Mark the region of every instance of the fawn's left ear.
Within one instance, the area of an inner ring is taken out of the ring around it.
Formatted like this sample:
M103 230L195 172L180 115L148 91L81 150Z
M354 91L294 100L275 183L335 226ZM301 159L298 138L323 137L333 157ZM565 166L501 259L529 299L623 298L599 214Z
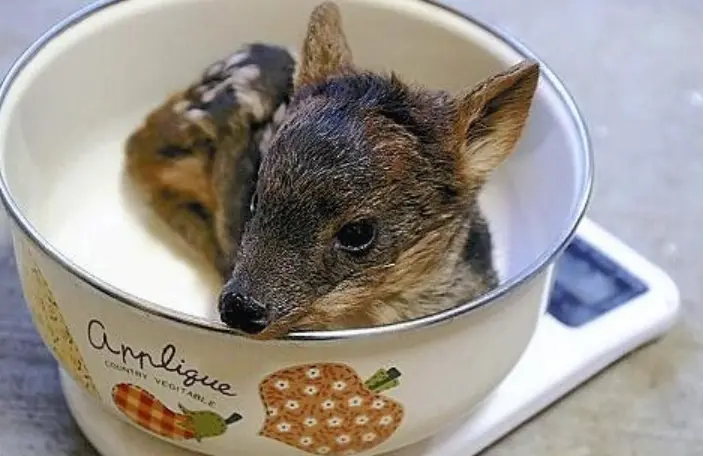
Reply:
M301 53L300 60L295 79L295 87L319 82L341 71L352 64L352 55L343 29L340 9L334 2L326 1L315 8L311 14Z
M539 66L537 62L524 61L482 81L469 92L457 99L459 108L457 130L463 143L462 152L466 177L472 182L483 182L489 174L512 153L524 129L532 103L539 77Z

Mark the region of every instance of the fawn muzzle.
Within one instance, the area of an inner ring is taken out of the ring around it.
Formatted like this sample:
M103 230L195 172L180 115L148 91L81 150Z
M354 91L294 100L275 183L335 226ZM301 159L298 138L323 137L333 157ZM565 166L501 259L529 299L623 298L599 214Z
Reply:
M269 325L269 313L266 307L253 298L245 294L230 282L225 287L222 291L219 298L219 311L222 322L228 326L234 329L240 330L249 335L255 335L260 333Z

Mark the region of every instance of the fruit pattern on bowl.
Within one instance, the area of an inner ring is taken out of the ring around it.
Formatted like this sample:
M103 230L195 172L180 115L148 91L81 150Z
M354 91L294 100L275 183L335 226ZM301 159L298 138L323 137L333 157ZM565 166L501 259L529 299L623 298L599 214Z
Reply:
M63 368L71 375L73 379L94 397L99 398L99 393L91 375L88 371L85 361L71 333L63 316L59 305L44 275L37 264L28 246L24 243L21 247L22 257L21 275L26 301L37 330L47 346Z
M180 413L172 410L160 401L152 394L138 386L127 383L121 383L114 386L112 390L113 402L124 415L140 427L159 436L174 440L195 440L200 443L204 438L218 437L227 431L228 426L242 420L242 415L235 413L225 419L214 411L192 411L179 404Z
M352 368L344 364L330 363L301 365L277 371L264 379L260 385L260 393L267 417L259 434L312 454L348 455L361 453L381 444L396 432L405 415L401 404L380 393L399 385L400 371L395 368L379 370L370 378L364 382Z

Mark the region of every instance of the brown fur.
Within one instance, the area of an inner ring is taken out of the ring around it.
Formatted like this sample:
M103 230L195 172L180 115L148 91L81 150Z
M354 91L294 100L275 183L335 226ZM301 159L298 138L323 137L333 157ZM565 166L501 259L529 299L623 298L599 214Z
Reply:
M395 75L374 74L354 66L338 6L327 1L312 12L297 71L295 91L286 117L261 164L256 190L258 204L244 232L231 276L221 294L220 309L224 322L261 339L278 337L292 330L345 328L389 324L438 312L480 296L498 283L491 256L491 237L477 202L479 191L494 169L514 150L524 128L539 76L538 64L526 61L489 78L459 96L404 83ZM370 240L360 253L349 251Z
M281 121L292 83L294 60L288 52L273 46L254 44L244 47L227 58L214 63L205 70L201 78L184 91L176 93L149 114L142 125L129 137L126 147L126 173L146 203L188 244L216 268L224 279L228 276L243 226L249 215L248 207L261 153L267 148L273 134Z
M203 254L210 263L218 266L218 270L224 271L224 259L218 247L213 228L212 217L218 207L211 178L211 137L197 124L189 122L173 109L174 105L184 99L183 93L175 95L148 117L144 125L129 138L127 145L126 172L136 185L145 201L153 208L157 215L167 223L190 245ZM167 146L189 151L186 157L166 157L159 153ZM199 208L200 214L192 209Z

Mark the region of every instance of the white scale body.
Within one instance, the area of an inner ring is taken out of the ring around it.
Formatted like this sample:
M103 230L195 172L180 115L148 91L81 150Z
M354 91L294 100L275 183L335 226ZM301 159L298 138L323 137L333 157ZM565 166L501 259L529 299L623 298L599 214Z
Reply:
M636 282L635 293L630 289L631 298L622 298L619 305L584 323L584 309L571 307L571 313L562 311L561 318L568 317L565 324L551 312L545 313L529 346L518 364L498 388L466 422L454 426L420 444L394 452L391 456L471 456L480 452L603 369L633 350L663 335L676 321L679 309L679 295L676 285L665 273L589 220L583 220L577 232L577 240L605 261L615 276L628 276ZM102 410L62 373L62 385L71 411L85 435L103 456L138 456L145 455L194 456L194 454L152 437ZM584 265L572 264L571 276L582 295L602 286L597 282L607 276L596 277L583 272L583 281L578 270Z

